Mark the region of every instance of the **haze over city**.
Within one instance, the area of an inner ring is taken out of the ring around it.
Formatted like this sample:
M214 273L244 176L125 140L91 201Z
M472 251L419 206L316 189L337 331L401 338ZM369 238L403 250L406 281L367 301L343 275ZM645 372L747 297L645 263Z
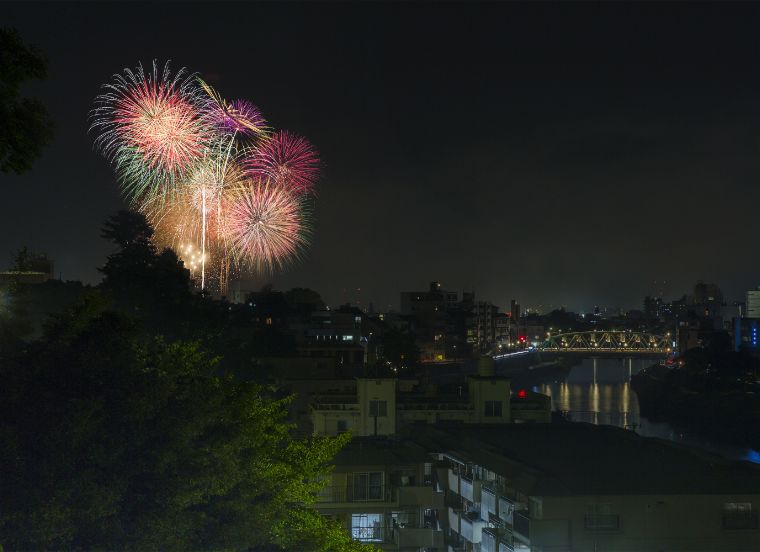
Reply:
M62 278L96 283L109 246L97 236L105 217L124 205L108 164L92 150L87 114L102 82L119 69L166 58L200 73L233 96L251 97L277 127L296 128L316 144L323 160L313 242L303 261L269 279L279 289L305 285L319 290L330 303L372 303L377 310L398 309L398 291L422 287L435 278L451 289L472 291L506 309L512 297L527 306L551 305L589 312L595 304L641 309L641 298L664 279L669 300L688 292L698 279L719 283L730 301L756 286L760 262L754 251L760 176L757 100L760 96L759 55L752 41L760 16L758 4L643 5L455 4L288 5L234 4L222 25L209 24L204 5L45 4L45 18L38 17L39 4L12 4L4 8L3 24L17 27L26 40L40 47L49 58L49 79L26 86L48 106L58 132L33 171L12 181L4 174L6 214L0 220L0 252L11 253L23 244L51 255Z

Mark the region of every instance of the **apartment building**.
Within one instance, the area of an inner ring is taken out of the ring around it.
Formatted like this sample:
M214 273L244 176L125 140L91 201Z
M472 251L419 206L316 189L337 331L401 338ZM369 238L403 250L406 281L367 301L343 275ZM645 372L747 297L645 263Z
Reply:
M458 386L451 392L446 393L437 388L430 392L416 380L401 380L393 378L356 378L356 395L346 395L344 390L336 393L326 393L314 398L311 407L311 421L314 435L333 435L349 431L355 436L384 436L396 434L399 429L415 423L505 424L511 422L511 395L509 379L485 375L475 375L466 377L466 385ZM548 418L548 404L544 418Z
M510 424L497 428L486 426L431 428L415 432L415 441L434 455L436 480L445 488L447 511L442 518L448 552L493 552L518 551L547 552L608 551L612 552L717 551L750 551L760 549L758 514L760 507L760 467L748 463L731 461L663 441L644 438L623 429L584 424Z
M434 486L432 468L433 460L420 446L410 442L378 438L356 438L334 458L336 468L322 492L316 505L320 512L341 522L354 539L374 545L383 551L428 552L445 550L444 536L439 519L443 512L444 493Z

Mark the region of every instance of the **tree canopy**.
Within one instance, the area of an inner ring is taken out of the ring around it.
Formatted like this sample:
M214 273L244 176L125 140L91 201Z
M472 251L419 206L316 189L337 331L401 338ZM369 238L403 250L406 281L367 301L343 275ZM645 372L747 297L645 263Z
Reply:
M77 300L50 317L35 339L28 338L11 308L22 306L20 290L9 296L9 310L0 314L0 550L211 550L360 552L373 549L352 540L344 528L328 520L311 507L331 468L330 461L349 436L294 439L285 420L289 398L280 399L261 373L244 381L233 374L253 356L283 346L272 327L257 331L246 309L192 294L188 272L172 251L158 252L151 241L152 230L140 214L121 212L107 221L102 234L118 247L103 266L104 282L96 289L75 289ZM38 293L46 284L38 284L26 291Z
M31 79L44 79L47 75L47 61L41 51L34 47L25 45L16 29L0 28L0 172L19 174L29 170L34 162L39 156L43 147L49 143L53 136L53 122L45 107L39 99L20 96L21 84Z
M8 549L177 550L367 550L306 505L312 502L334 454L345 443L345 437L300 441L292 439L284 419L286 401L270 399L260 385L217 374L216 362L195 343L143 338L137 323L123 314L108 310L108 301L98 291L84 295L77 305L53 319L40 340L0 352L0 493L0 543Z

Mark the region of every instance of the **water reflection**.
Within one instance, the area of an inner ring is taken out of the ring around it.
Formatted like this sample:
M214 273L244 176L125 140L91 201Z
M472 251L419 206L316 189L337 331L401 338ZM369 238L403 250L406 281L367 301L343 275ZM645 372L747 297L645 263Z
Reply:
M645 436L658 437L709 450L729 457L760 463L760 451L731 446L721 443L715 443L705 438L690 435L665 423L654 423L640 416L637 396L630 388L630 378L653 361L645 358L613 359L605 358L585 359L571 370L564 381L545 383L533 388L552 397L552 408L563 412L572 421L611 425L632 429Z

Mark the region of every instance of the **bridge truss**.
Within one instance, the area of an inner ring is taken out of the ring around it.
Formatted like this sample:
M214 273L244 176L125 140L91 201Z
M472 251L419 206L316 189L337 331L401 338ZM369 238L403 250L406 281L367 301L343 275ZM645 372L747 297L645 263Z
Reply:
M604 353L669 354L672 350L669 336L649 334L641 332L599 331L564 333L548 337L539 348L545 351L590 353Z

